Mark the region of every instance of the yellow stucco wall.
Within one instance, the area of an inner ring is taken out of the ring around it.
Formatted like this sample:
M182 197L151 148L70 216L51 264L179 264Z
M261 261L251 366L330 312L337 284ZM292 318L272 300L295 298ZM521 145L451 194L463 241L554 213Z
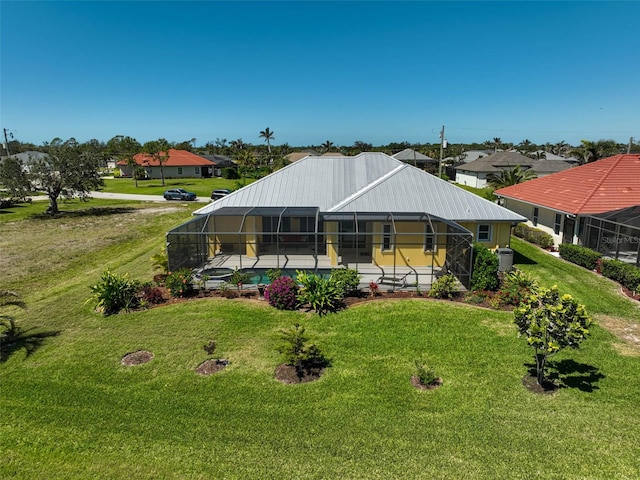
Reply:
M386 250L382 250L383 234L383 222L375 222L374 227L374 234L373 260L375 264L383 266L397 265L420 266L444 266L446 254L446 239L444 235L438 235L438 232L445 232L445 225L435 224L435 239L436 244L435 251L425 251L424 247L425 237L425 224L414 222L395 222L396 233L393 237L393 248Z
M508 246L510 242L511 224L506 222L482 222L482 224L491 224L491 236L490 241L484 242L478 242L479 243L492 250ZM473 234L474 240L477 242L478 227L478 223L474 222L460 222L461 226L469 230Z

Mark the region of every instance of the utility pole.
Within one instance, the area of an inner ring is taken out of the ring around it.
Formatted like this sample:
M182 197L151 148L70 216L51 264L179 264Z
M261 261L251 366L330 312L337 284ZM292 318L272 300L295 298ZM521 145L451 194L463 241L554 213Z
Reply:
M9 156L10 156L8 140L7 135L7 129L5 128L3 128L4 139L4 143L3 145L6 151L8 157ZM10 133L9 135L13 138L13 134Z
M439 170L439 178L442 178L443 155L444 146L445 142L444 131L445 133L445 127L443 124L440 134L440 138L441 140L440 145L440 149Z
M629 154L631 153L631 149L634 141L634 137L630 137L627 152L627 154Z

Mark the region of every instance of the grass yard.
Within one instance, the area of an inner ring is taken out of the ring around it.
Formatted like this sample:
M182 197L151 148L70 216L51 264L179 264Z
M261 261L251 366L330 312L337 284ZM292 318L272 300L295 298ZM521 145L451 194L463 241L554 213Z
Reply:
M367 479L469 478L488 479L640 479L640 356L610 332L598 326L579 350L562 353L555 358L562 388L553 395L534 395L520 383L534 357L516 333L511 314L441 301L415 300L370 302L324 317L298 312L280 312L259 302L207 298L103 319L86 302L90 288L105 268L148 280L152 274L149 257L160 249L165 231L188 218L191 208L172 204L170 208L129 203L107 204L92 200L93 214L46 219L24 215L8 220L0 213L2 287L19 291L29 308L15 315L28 334L44 333L44 342L30 355L17 350L0 367L0 478L104 479L189 478L197 479L330 478ZM628 325L640 322L640 308L618 295L613 284L515 239L517 266L576 295L596 318L611 318ZM279 360L278 330L301 321L333 362L319 381L300 385L282 385L272 377ZM445 384L434 391L418 391L410 385L414 358L425 355ZM218 342L215 355L229 358L231 364L221 372L204 378L193 371L207 356L202 346L213 338ZM156 358L146 364L130 368L119 364L123 354L140 349L152 350Z
M160 179L138 180L138 187L136 187L134 180L130 178L109 178L105 179L105 186L102 191L110 193L136 194L155 195L162 195L166 189L175 188L181 188L195 193L201 197L209 197L214 189L228 189L232 191L236 190L255 181L255 179L245 179L233 180L216 177L212 178L169 178L165 179L165 186L163 186Z

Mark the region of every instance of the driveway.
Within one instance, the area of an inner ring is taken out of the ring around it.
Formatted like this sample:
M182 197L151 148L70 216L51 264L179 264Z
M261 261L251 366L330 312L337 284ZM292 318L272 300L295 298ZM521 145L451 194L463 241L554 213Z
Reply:
M131 200L147 201L158 202L169 202L164 199L162 195L154 195L132 194L127 194L115 193L92 191L89 195L94 198L103 199ZM205 203L209 203L210 199L206 197L197 197L195 202Z

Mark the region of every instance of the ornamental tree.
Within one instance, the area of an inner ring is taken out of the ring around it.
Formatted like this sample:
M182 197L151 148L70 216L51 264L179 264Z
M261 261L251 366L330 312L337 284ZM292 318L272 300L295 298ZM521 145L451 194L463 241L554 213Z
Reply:
M536 371L537 381L541 386L545 378L545 368L548 359L566 347L577 349L590 333L589 329L592 324L592 320L586 312L584 305L579 304L570 294L560 295L556 285L549 289L541 287L534 288L529 296L514 311L514 323L518 326L519 336L526 336L528 345L535 349Z

